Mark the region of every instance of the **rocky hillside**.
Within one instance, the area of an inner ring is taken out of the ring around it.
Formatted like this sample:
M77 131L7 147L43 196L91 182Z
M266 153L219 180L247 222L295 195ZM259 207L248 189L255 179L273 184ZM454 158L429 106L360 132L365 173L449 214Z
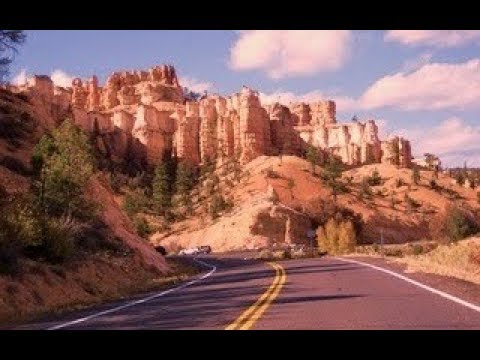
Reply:
M233 209L224 211L219 218L212 219L208 212L208 195L194 197L197 201L195 215L174 224L166 231L157 232L151 239L154 243L164 245L172 249L209 244L217 251L260 247L273 243L308 243L307 232L315 228L315 214L323 211L323 206L333 201L332 191L319 176L322 170L318 165L313 175L311 164L305 160L294 156L272 157L262 156L247 164L242 171L241 180L237 183L222 175L222 170L217 171L220 179L217 192L234 203ZM385 243L398 243L439 237L437 232L449 207L454 205L462 208L480 220L480 208L475 190L456 185L448 175L440 174L432 189L433 171L421 170L418 185L413 182L413 170L385 164L376 164L349 168L344 171L341 178L345 188L337 198L337 206L347 208L360 215L364 224L360 241L364 243L379 242L382 235ZM367 177L372 185L364 183Z
M29 235L35 230L36 218L28 204L24 206L22 201L31 195L36 181L31 161L35 146L42 136L61 120L37 104L36 100L20 94L15 95L3 89L0 93L0 184L2 221L12 226L12 216L23 215L22 222L13 220L18 229L11 233L19 239L13 239L2 232L7 229L2 227L0 237L0 320L13 320L41 312L95 302L143 289L153 279L165 277L170 271L165 259L147 242L137 235L129 218L125 216L115 201L108 181L103 174L97 172L88 180L85 195L86 199L99 205L95 216L82 229L82 236L68 260L60 262L46 259L36 243L22 244L22 235L28 220L31 225ZM23 213L16 211L23 208Z

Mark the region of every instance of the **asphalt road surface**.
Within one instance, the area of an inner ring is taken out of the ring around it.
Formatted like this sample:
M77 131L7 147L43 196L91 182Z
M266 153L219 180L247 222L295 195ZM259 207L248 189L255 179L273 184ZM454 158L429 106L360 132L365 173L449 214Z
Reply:
M448 294L417 283L413 283L375 268L334 258L304 259L267 263L245 258L245 253L227 256L205 256L197 258L210 266L202 274L177 288L162 292L139 295L129 300L104 305L31 324L20 325L16 329L80 329L226 329L230 330L265 329L480 329L480 304L456 297L448 298Z

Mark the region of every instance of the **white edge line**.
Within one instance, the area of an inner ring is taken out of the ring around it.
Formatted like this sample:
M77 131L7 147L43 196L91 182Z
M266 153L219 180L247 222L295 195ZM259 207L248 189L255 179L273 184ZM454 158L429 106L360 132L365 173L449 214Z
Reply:
M130 307L143 303L147 302L154 299L168 294L174 291L182 289L190 285L192 285L212 275L216 270L216 266L212 265L200 260L193 258L194 261L212 269L207 273L198 278L173 288L152 295L138 300L133 301L123 305L86 316L86 317L81 318L57 325L47 328L47 330L56 330L80 323L108 314Z
M335 259L346 262L359 264L388 274L412 284L425 290L438 295L444 298L464 306L473 310L480 313L480 306L471 303L449 294L426 285L402 275L392 271L367 263L351 259L340 258L336 257Z

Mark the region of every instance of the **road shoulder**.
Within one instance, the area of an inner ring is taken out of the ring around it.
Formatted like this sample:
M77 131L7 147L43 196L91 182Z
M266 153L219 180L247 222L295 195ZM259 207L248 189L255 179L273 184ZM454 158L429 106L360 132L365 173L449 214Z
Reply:
M480 285L470 282L452 277L422 272L413 272L407 271L407 266L388 258L361 256L349 256L345 258L360 261L392 271L416 281L464 300L477 305L480 305Z

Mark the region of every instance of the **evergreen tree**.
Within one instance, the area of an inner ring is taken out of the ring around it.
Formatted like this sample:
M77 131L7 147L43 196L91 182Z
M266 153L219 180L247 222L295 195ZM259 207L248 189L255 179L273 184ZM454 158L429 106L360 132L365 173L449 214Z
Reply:
M343 183L338 179L342 177L343 167L341 161L334 156L329 156L326 163L323 168L321 176L324 182L332 191L333 198L335 203L336 203L338 193L343 189Z
M313 145L309 144L307 145L306 158L311 165L311 170L313 175L314 174L315 176L315 167L317 163L318 159L318 152L316 148Z
M179 195L180 199L182 205L188 206L191 200L190 196L190 192L195 184L195 169L189 164L184 162L180 162L177 166L176 173L176 180L175 184L176 194Z
M172 207L172 198L174 191L176 166L174 160L170 154L164 154L162 161L155 167L155 173L152 185L154 205L157 211L164 213Z

